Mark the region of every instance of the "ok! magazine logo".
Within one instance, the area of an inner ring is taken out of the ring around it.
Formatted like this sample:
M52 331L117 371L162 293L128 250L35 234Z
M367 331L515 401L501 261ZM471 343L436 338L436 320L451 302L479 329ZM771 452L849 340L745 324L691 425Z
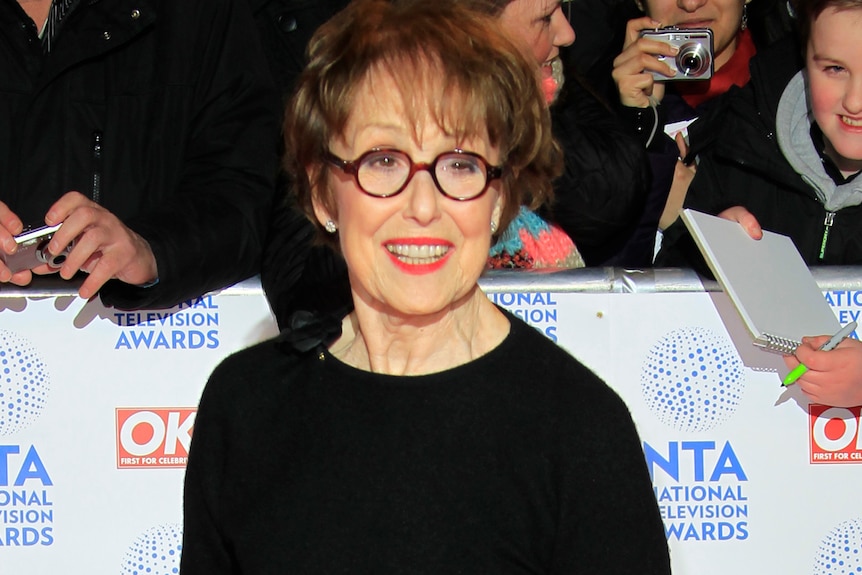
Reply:
M117 468L181 468L186 466L196 412L196 408L116 408L117 457Z
M862 406L843 408L809 404L809 421L810 463L862 463L862 435L860 435L860 413L862 413Z

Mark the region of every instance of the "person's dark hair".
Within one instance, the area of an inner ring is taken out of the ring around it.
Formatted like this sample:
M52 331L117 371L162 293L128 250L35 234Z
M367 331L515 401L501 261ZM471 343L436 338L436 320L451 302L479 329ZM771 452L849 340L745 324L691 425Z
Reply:
M284 128L286 148L285 169L295 177L297 200L324 238L328 237L314 216L312 198L318 199L334 216L338 210L327 182L329 171L325 156L331 141L341 135L349 119L357 92L374 73L390 75L404 101L408 121L415 127L426 111L443 130L459 140L487 133L491 144L500 149L500 164L504 166L502 181L504 208L499 227L503 231L522 204L534 209L552 198L551 180L562 171L562 156L552 136L549 112L540 86L537 66L506 37L494 19L457 0L356 0L317 31L309 44L309 63L299 81L297 90L287 109Z
M748 27L759 50L796 32L796 23L793 12L790 8L790 0L753 0L747 4L748 18Z
M814 21L822 12L831 7L839 11L845 10L858 9L862 8L862 0L795 0L793 5L796 15L801 47L803 51L807 51L808 43L810 38L811 28Z

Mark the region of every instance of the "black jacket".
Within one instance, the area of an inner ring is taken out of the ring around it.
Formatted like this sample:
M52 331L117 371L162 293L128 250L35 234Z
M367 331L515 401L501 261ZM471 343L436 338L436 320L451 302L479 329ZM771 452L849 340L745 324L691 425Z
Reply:
M280 110L247 4L232 0L81 0L63 22L50 54L44 55L33 24L15 0L1 0L0 5L0 70L0 198L27 223L41 224L48 207L67 191L78 190L101 204L149 242L157 261L160 282L152 288L139 288L112 281L102 289L102 300L118 307L166 307L251 276L259 269L263 235L272 203ZM98 138L101 148L100 158L93 148Z
M540 211L544 217L557 223L573 240L588 266L602 265L611 261L632 235L644 205L650 177L646 153L639 140L628 132L614 112L571 69L567 69L566 81L558 99L551 107L553 133L564 151L565 171L554 183L554 200L552 205ZM637 265L627 261L617 265Z
M314 243L316 229L309 219L295 206L287 176L282 172L278 179L276 200L270 220L261 269L261 281L270 306L281 327L288 325L288 319L297 309L332 313L338 321L352 308L349 282L344 261L329 248ZM249 0L272 77L286 103L291 96L297 80L306 64L306 47L315 30L337 12L346 6L349 0Z
M789 40L772 47L753 59L751 81L744 89L735 90L728 98L726 110L719 120L714 142L701 156L701 161L685 201L685 206L715 215L730 206L741 205L753 213L763 228L790 236L808 265L856 265L862 263L862 206L847 207L837 212L830 227L822 259L820 252L825 229L826 211L812 189L784 158L775 136L776 111L782 94L789 81L803 67L800 53L794 42ZM661 251L657 259L657 265L691 265L703 273L705 266L682 222L678 221L666 231Z
M350 0L248 0L253 12L258 32L274 81L286 100L291 95L298 77L306 66L306 47L316 29L348 4Z

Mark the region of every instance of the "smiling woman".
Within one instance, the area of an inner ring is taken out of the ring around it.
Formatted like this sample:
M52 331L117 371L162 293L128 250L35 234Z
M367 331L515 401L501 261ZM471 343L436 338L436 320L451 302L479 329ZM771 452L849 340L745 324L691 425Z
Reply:
M506 226L520 206L543 201L561 164L535 62L502 34L493 20L465 8L460 1L357 0L317 32L309 47L310 61L285 116L287 166L297 183L298 198L322 238L345 256L354 308L332 333L318 324L295 324L278 338L232 356L215 370L201 398L186 476L182 573L526 573L670 573L666 539L637 434L623 401L582 364L518 318L491 303L477 285L495 229Z

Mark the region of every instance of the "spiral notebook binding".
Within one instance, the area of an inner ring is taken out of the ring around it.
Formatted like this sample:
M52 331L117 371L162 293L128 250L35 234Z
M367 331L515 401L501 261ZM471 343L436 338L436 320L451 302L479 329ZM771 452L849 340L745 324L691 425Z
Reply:
M770 352L788 355L793 354L801 342L788 338L767 334L763 334L761 337L754 341L754 345Z

